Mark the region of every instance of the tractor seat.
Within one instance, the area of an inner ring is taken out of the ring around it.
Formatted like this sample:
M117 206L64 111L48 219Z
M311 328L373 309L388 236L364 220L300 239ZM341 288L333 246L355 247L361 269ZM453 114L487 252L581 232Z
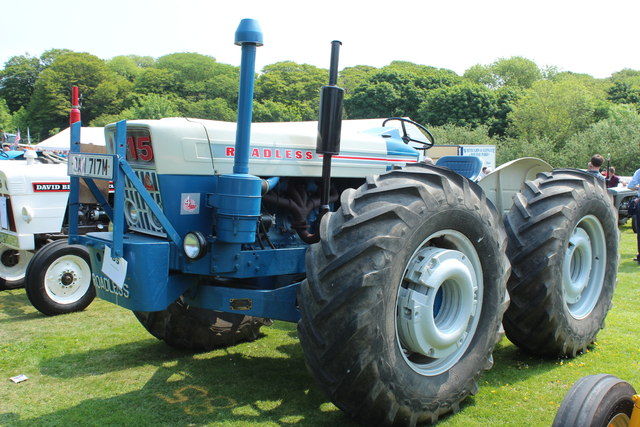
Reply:
M436 165L448 168L461 175L466 177L471 180L476 180L481 172L483 164L482 160L478 157L474 156L445 156L440 158L436 161Z

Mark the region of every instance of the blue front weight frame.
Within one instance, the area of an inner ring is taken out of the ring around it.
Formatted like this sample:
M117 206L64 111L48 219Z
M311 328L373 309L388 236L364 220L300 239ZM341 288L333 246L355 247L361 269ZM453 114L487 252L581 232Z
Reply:
M128 309L136 311L156 311L163 310L180 296L190 305L213 310L298 322L299 315L296 305L296 294L299 283L273 289L267 285L267 289L246 289L202 285L202 277L221 275L225 277L249 278L301 273L305 272L304 261L305 247L241 251L241 245L209 240L209 257L195 262L174 260L184 258L182 254L182 239L167 217L140 181L126 160L126 121L116 123L116 154L112 155L114 168L112 177L114 189L113 209L106 201L91 178L70 172L69 223L69 243L85 245L91 254L92 280L99 297ZM125 178L129 180L167 232L169 240L127 232L124 214ZM113 232L96 232L78 236L79 182L84 180L93 194L113 223ZM127 259L128 267L124 285L120 288L102 272L104 249L109 246L112 257ZM70 162L74 154L80 153L80 122L72 124ZM171 265L180 267L180 271L171 270Z
M164 228L168 236L177 246L181 247L181 238L156 202L136 176L133 170L126 161L126 120L116 123L115 155L111 155L115 166L112 177L114 188L114 205L112 209L104 198L91 178L83 177L97 201L102 205L112 222L114 231L113 244L110 245L112 256L118 258L123 256L123 236L125 232L124 215L124 195L125 175L129 179L144 201ZM77 212L79 205L79 177L71 176L71 186L69 202L70 208ZM71 135L72 140L71 147L71 154L80 153L80 121L72 124ZM70 217L70 226L69 243L76 243L77 233L77 215Z
M198 260L189 260L182 254L182 240L178 232L138 178L126 159L127 128L126 121L116 123L115 155L103 155L111 158L113 169L109 177L101 174L99 179L112 179L114 186L113 210L93 183L91 174L78 166L84 161L80 154L80 121L72 125L69 170L71 181L69 220L69 242L82 244L88 248L91 258L92 280L99 297L135 311L163 311L180 296L188 304L207 309L296 322L299 318L296 302L296 291L300 283L281 285L273 277L305 273L304 261L306 246L296 247L243 250L243 244L253 244L260 213L262 179L248 173L248 168L256 47L262 46L262 34L256 20L246 19L240 22L234 43L242 47L242 56L236 141L236 156L232 174L214 177L216 189L205 196L216 213L216 237L207 237L207 256ZM125 203L125 179L128 179L165 230L169 240L154 238L135 233L127 233L124 217ZM84 180L113 223L113 232L91 233L82 236L78 235L79 178ZM117 285L102 271L105 246L109 247L113 258L127 260L127 269L123 285ZM251 285L226 288L218 278L238 280L247 279Z
M69 168L70 181L69 212L69 243L85 245L90 253L92 269L92 281L99 297L127 308L138 311L153 311L164 309L188 288L190 282L180 275L173 277L169 275L170 245L167 241L129 234L125 234L126 230L124 219L124 189L125 181L127 177L164 228L175 247L180 248L182 243L180 237L168 219L137 177L126 160L126 120L116 123L115 154L111 156L114 167L110 177L106 178L89 178L75 173ZM113 233L102 232L85 235L78 235L78 218L80 177L84 180L93 195L103 208L113 224ZM109 246L112 258L125 258L129 265L124 286L118 286L102 272L104 248ZM108 203L92 179L109 179L113 181L114 191L113 209ZM80 135L81 123L77 122L71 126L71 146L69 164L73 163L74 155L80 153ZM134 289L130 289L128 283L134 283L138 286Z

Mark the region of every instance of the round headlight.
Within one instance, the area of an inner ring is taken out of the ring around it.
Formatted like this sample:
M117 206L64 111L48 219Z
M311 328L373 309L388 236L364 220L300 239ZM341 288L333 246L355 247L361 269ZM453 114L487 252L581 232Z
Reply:
M125 216L126 214L128 220L130 224L135 224L138 222L139 216L139 212L137 208L134 203L130 200L126 200L125 203Z
M150 214L151 222L150 220L150 225L155 229L159 231L161 231L163 230L163 226L162 225L159 221L154 214Z
M200 258L205 255L206 249L206 237L200 232L196 231L194 232L190 232L186 234L183 240L183 249L185 254L189 259L196 260Z

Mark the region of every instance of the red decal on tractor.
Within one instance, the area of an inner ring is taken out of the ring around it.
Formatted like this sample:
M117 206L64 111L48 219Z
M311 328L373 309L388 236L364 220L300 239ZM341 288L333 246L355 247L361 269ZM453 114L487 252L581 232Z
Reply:
M183 203L183 209L186 211L190 212L195 210L196 208L197 210L197 205L195 201L190 197L186 197Z

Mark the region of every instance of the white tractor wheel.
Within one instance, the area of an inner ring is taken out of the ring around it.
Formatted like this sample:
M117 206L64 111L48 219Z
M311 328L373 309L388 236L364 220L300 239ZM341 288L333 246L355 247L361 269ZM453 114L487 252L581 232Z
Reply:
M30 261L33 256L33 252L24 250L17 250L10 247L5 244L0 244L0 290L16 289L24 286L25 272Z
M503 321L507 337L520 348L532 354L556 357L574 357L588 348L604 325L605 318L611 306L616 280L618 260L619 231L617 227L617 214L603 183L593 176L577 170L562 169L539 175L537 179L527 182L504 221L509 238L508 255L511 261L512 271L508 286L511 302Z
M35 307L45 315L55 315L84 310L90 304L95 297L95 290L91 283L91 270L89 254L84 247L76 245L70 245L64 240L58 240L43 247L33 258L27 269L25 286L28 298Z

